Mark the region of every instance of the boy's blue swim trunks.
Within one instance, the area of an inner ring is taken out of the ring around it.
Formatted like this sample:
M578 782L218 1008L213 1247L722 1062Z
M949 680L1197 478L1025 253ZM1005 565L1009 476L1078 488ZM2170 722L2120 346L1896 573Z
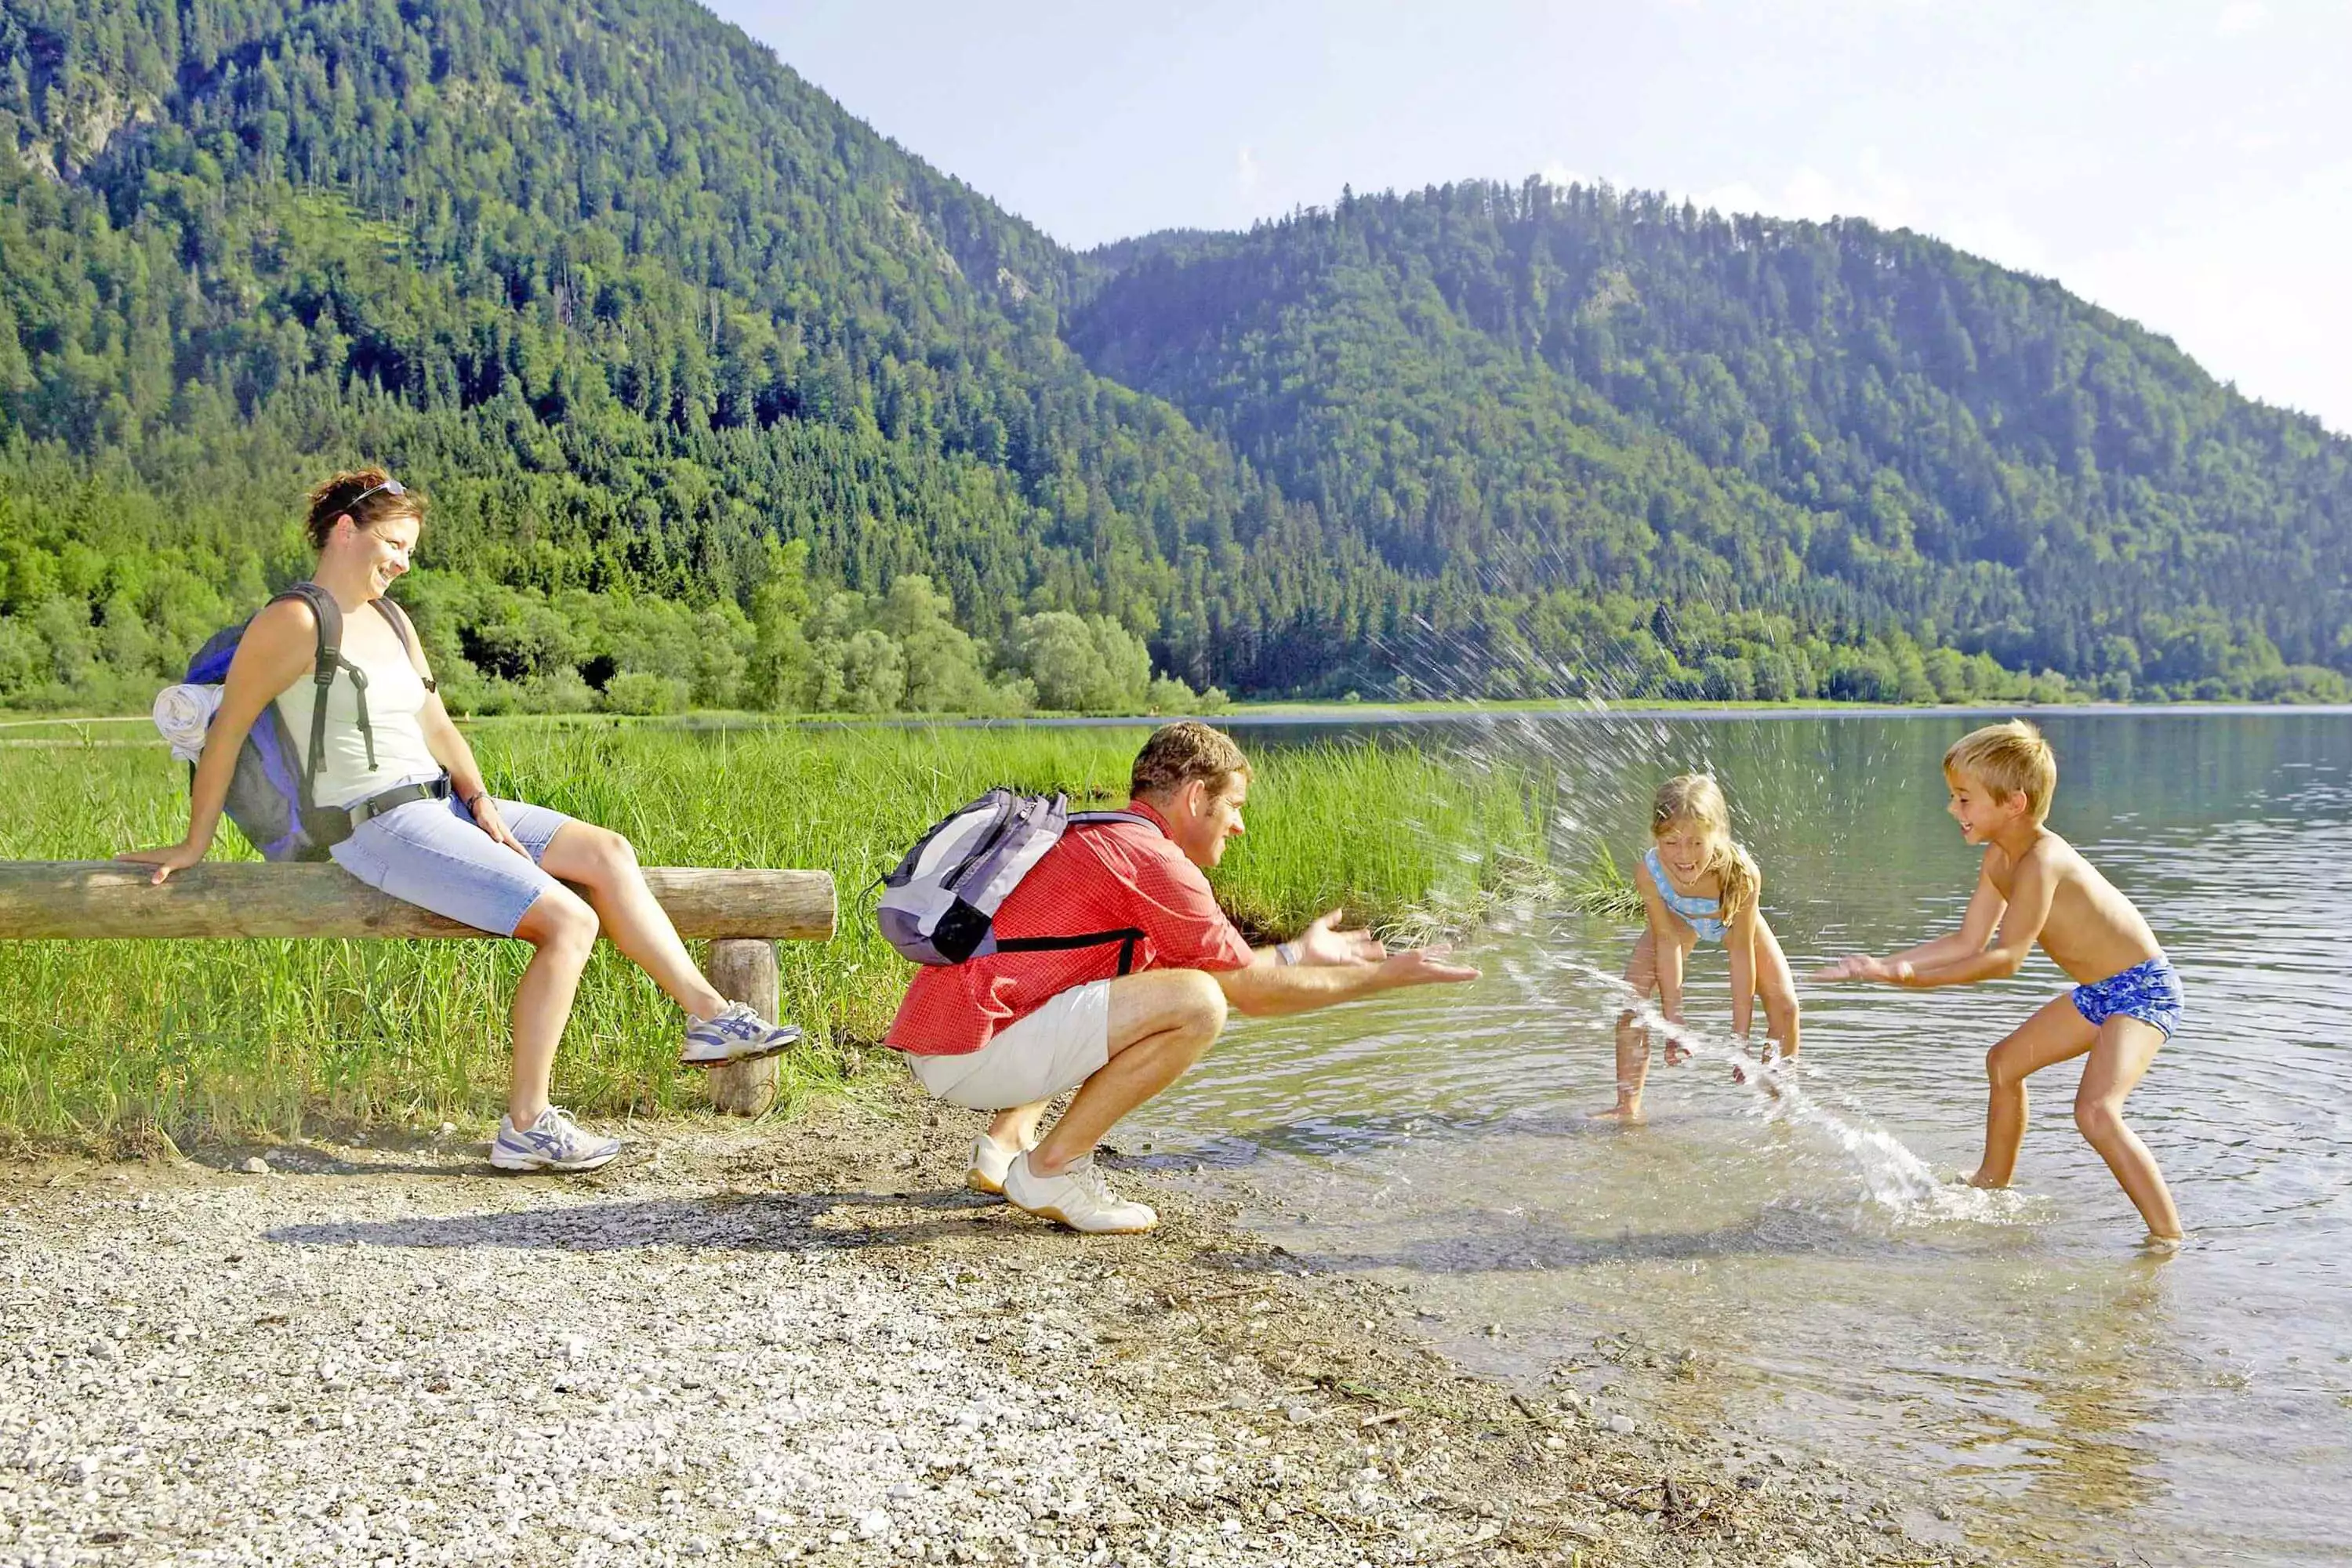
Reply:
M2076 987L2071 996L2079 1014L2095 1026L2118 1013L2156 1026L2168 1040L2180 1024L2185 1000L2180 980L2169 960L2162 952L2103 981Z

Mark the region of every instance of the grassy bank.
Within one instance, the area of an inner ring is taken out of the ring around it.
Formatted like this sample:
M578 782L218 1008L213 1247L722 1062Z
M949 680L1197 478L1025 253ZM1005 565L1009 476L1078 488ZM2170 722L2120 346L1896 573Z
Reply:
M102 1138L158 1125L173 1135L289 1135L310 1115L349 1123L471 1121L495 1115L506 1065L505 1013L524 951L512 942L0 942L0 1134L39 1140ZM936 816L995 783L1096 801L1120 798L1141 729L805 730L771 726L693 732L656 726L499 720L471 731L493 787L625 832L649 864L822 868L835 873L842 894L841 933L829 944L784 944L785 1007L812 1040L786 1061L786 1101L851 1080L877 1064L861 1047L881 1034L910 971L873 932L869 885ZM1547 792L1540 780L1397 749L1355 745L1266 752L1260 758L1245 836L1217 876L1220 897L1247 927L1290 931L1324 908L1344 904L1353 919L1413 932L1473 917L1481 897L1541 865ZM89 858L178 837L186 818L185 773L157 745L107 726L0 753L13 801L0 819L0 858ZM590 969L556 1074L559 1100L596 1115L661 1112L697 1103L695 1085L674 1068L680 1018L635 969L602 949ZM215 856L247 853L226 828Z

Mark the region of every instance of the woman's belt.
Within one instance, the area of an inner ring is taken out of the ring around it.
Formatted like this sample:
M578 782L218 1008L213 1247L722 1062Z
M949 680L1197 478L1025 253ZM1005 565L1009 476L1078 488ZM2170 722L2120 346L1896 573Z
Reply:
M428 782L399 785L357 803L348 808L351 826L354 830L373 818L406 805L425 800L446 800L452 794L452 782L446 774Z

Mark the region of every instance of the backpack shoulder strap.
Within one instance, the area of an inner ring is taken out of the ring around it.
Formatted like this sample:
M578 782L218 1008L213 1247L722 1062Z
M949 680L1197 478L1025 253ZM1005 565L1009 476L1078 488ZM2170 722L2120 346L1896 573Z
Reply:
M341 661L341 611L331 595L314 582L304 581L294 584L272 598L271 603L298 599L311 608L316 623L316 664L314 679L322 686L330 683Z
M314 582L298 582L273 600L299 599L310 608L316 620L317 636L312 715L306 762L300 772L304 809L310 808L312 783L324 763L329 690L338 669L343 667L341 653L341 613L332 595Z
M399 637L404 648L413 658L417 650L412 624L404 610L387 596L379 596L372 602ZM437 679L425 675L421 679L427 692L437 692Z
M1160 831L1159 826L1150 819L1139 814L1122 810L1099 810L1069 814L1066 826L1073 826L1093 824L1118 823L1123 822L1150 828L1156 833Z

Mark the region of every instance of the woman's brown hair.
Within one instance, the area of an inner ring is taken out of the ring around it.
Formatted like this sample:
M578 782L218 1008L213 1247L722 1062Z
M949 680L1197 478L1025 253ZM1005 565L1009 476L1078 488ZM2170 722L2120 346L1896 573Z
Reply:
M349 514L357 528L366 529L380 521L402 516L422 521L425 508L425 498L397 483L384 468L371 467L337 473L310 491L305 529L313 550L323 549L339 518Z

